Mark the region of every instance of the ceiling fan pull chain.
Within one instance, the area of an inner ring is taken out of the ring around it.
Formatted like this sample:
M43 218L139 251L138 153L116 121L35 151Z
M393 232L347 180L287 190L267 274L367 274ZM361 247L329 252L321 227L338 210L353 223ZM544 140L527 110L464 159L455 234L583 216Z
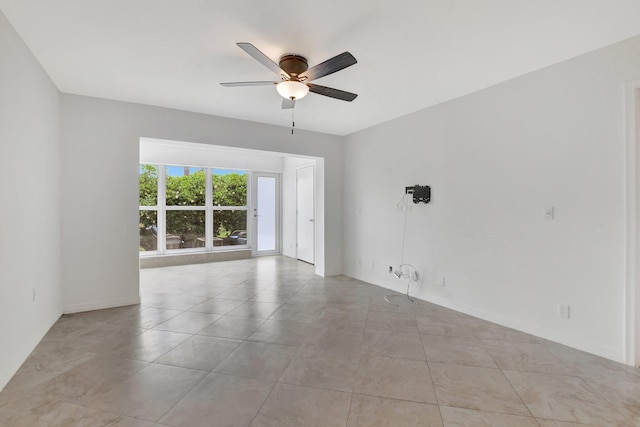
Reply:
M294 111L295 111L292 107L291 111L292 115L292 126L291 133L293 136L294 132L295 123L294 116Z

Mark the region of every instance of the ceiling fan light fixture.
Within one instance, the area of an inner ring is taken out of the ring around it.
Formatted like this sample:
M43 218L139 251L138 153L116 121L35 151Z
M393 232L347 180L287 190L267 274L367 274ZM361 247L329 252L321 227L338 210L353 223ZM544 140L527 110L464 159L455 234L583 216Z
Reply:
M278 92L283 98L293 100L299 100L306 96L309 91L309 87L303 83L293 80L287 80L289 81L284 81L277 84L276 88Z

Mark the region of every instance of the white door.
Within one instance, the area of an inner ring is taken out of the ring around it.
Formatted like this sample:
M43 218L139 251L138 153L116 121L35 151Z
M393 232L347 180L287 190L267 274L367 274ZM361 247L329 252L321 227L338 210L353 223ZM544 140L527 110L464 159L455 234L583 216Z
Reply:
M297 259L314 264L315 220L315 205L314 166L309 166L297 169L296 189L297 197Z
M279 185L279 175L266 173L255 173L253 189L254 195L253 212L253 251L254 255L260 255L277 254L280 250L280 208Z

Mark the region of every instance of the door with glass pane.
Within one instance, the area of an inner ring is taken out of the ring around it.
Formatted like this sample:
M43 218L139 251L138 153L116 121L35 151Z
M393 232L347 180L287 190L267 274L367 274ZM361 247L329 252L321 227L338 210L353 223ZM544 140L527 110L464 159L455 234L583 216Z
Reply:
M252 207L253 223L252 237L253 243L253 251L254 255L261 255L276 254L280 253L280 182L278 174L262 173L254 173L253 197L254 202Z

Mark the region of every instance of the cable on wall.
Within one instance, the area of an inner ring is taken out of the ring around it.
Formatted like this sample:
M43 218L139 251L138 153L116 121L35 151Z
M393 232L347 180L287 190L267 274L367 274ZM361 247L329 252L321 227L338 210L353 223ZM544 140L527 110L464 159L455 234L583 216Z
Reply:
M404 211L401 254L401 258L399 266L393 271L390 266L391 271L398 279L403 277L408 279L406 294L405 294L408 300L417 305L417 301L410 296L410 287L412 282L418 282L418 273L414 265L404 263L404 253L406 237L407 213L411 208L409 201L413 196L406 192L402 197L396 206L396 208ZM391 302L391 298L404 295L395 294L384 296L385 301L390 304L396 305Z
M397 305L392 303L390 299L393 297L406 296L408 300L417 305L419 303L410 296L410 287L412 282L418 282L418 275L416 270L414 266L410 264L401 264L393 273L396 277L400 278L404 277L408 279L406 293L402 295L398 294L394 294L388 295L384 297L385 301L390 304Z

